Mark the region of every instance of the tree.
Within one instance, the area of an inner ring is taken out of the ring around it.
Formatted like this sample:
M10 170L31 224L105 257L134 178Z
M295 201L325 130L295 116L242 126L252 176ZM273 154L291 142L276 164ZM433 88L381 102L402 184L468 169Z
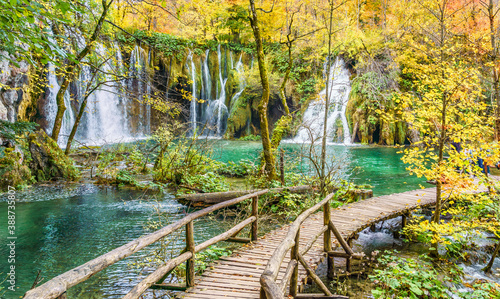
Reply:
M57 58L72 58L71 54L55 41L56 36L52 34L50 24L54 22L67 25L71 23L71 19L66 16L76 13L82 13L81 8L77 5L70 1L60 0L45 0L39 1L17 0L13 1L9 0L0 0L0 7L2 7L2 13L0 16L0 39L2 42L0 45L0 58L5 58L11 60L9 56L4 57L3 51L11 55L22 58L33 65L40 61L45 64L49 61L57 62ZM16 60L11 62L17 64ZM52 35L54 38L47 38Z
M490 59L490 63L489 66L491 74L492 94L492 101L495 108L495 139L500 142L500 99L499 74L498 70L499 62L499 49L497 41L498 27L498 19L497 15L500 10L498 6L498 1L488 0L489 1L481 0L480 3L484 9L483 11L488 18L490 46L491 46L488 52L487 52Z
M101 32L104 23L106 19L111 6L114 0L105 1L107 0L102 0L102 11L100 17L95 25L93 32L89 39L87 40L83 49L79 51L75 58L66 62L62 69L64 73L64 79L56 96L57 108L57 112L52 132L51 137L57 142L61 128L64 114L66 107L64 101L64 95L70 83L79 72L80 63L92 50Z
M270 140L269 131L269 127L267 115L270 93L269 81L268 74L263 47L263 42L261 36L261 32L254 0L250 0L250 15L249 17L251 26L254 34L256 45L256 51L262 88L263 88L261 100L258 107L260 120L260 125L263 148L263 152L266 174L269 180L273 180L276 178L275 159Z
M468 166L468 161L477 157L468 157L449 146L451 142L468 142L463 146L475 150L477 155L485 158L485 147L481 151L476 145L483 144L491 134L491 126L486 115L487 104L483 101L479 71L466 54L474 52L468 48L467 40L458 35L458 25L461 21L459 12L465 9L462 3L457 4L447 0L435 1L419 1L414 8L415 14L411 24L400 44L398 61L402 67L402 85L408 87L400 93L395 102L400 105L406 122L412 124L420 133L421 141L413 147L405 150L404 162L410 164L409 171L436 182L436 206L432 221L439 225L443 202L453 189L470 176L465 171L457 172L456 169L462 170ZM446 161L444 157L445 152L450 156ZM449 188L444 189L445 183Z

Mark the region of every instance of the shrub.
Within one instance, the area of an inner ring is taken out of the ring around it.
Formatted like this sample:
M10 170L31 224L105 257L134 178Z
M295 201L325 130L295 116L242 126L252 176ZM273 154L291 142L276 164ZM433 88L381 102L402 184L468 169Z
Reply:
M254 174L257 170L257 166L251 161L246 159L241 160L237 162L228 161L228 163L224 163L220 164L217 170L218 173L229 177L244 177L248 175Z
M204 174L184 175L182 179L182 183L192 188L195 188L201 191L206 192L221 192L228 191L229 187L226 182L224 177L216 173L212 172L208 172Z
M451 289L443 282L458 282L457 277L458 272L452 268L450 274L455 274L451 277L445 273L440 273L434 269L433 265L427 256L421 255L418 259L398 257L394 254L398 251L391 252L387 251L379 258L379 262L383 269L374 269L375 274L368 277L376 284L376 288L372 290L372 295L376 298L449 298L447 291Z

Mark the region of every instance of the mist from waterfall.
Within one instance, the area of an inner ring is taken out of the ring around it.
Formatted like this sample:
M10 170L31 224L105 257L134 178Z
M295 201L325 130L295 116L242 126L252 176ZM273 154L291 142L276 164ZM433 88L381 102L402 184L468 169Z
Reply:
M328 96L329 108L327 120L327 129L326 131L328 143L338 143L347 145L351 144L351 136L346 116L346 110L351 88L349 72L345 65L344 61L341 57L337 57L335 61L331 66L330 71L329 93ZM318 95L316 100L311 101L303 116L302 126L299 129L296 135L290 142L299 143L309 143L313 142L317 143L323 136L326 94L326 86ZM324 65L325 71L325 75L328 71L328 58ZM342 127L337 126L339 120ZM343 134L338 134L340 128Z

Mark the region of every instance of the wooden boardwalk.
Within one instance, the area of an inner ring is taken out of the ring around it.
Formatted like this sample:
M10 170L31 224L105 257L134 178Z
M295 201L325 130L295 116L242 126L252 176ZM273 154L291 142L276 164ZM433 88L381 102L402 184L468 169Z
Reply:
M259 298L260 290L260 277L269 259L288 231L288 225L264 235L256 242L245 245L230 256L222 258L204 272L200 277L196 277L195 281L196 285L177 297L181 298L203 298L207 299L224 298L244 299ZM332 210L331 219L343 237L347 240L352 238L359 232L375 223L407 213L420 207L434 205L436 195L436 188L427 188L395 194L377 197L357 202ZM309 242L311 238L319 232L323 226L323 213L317 213L307 219L301 227L300 242L301 249ZM321 236L304 257L310 266L315 267L322 261L325 256L323 249L323 240ZM290 259L288 254L281 266L277 282L280 282ZM299 265L299 283L303 283L307 275L303 267Z

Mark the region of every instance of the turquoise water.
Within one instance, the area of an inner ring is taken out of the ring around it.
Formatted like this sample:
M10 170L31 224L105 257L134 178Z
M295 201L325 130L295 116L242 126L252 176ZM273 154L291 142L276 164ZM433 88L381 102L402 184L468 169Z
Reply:
M331 167L336 169L337 177L345 179L360 185L367 184L373 186L374 196L384 195L418 189L420 184L426 184L424 179L408 175L405 164L401 160L402 154L399 154L400 149L395 148L383 147L354 146L350 147L338 145L328 145L327 160ZM258 159L262 146L260 142L244 142L226 141L222 140L214 143L213 147L213 157L218 160L225 162L246 159L253 161ZM297 169L307 174L311 172L310 162L307 158L309 151L309 146L300 144L288 144L286 143L282 146L285 150L286 163L292 164L300 163ZM319 147L316 156L319 156Z
M171 222L182 217L189 212L186 207L176 202L172 194L168 194L159 196L135 191L95 186L91 184L66 184L59 186L37 186L16 193L17 200L16 207L16 280L17 292L7 291L3 294L3 298L19 298L30 288L39 270L46 281L62 273L145 234L147 224L156 219L154 210L159 209L167 215L167 222ZM396 149L376 147L355 147L329 146L329 160L331 164L339 166L337 176L347 178L356 183L373 185L375 195L380 195L416 189L423 180L409 177ZM150 256L155 247L141 252L118 263L70 291L70 298L120 298L145 275L137 275L137 270L131 269L131 264L140 257ZM260 142L217 141L212 145L214 158L225 162L243 159L257 160L261 147ZM209 219L195 223L196 241L201 242L222 231L221 222ZM302 168L304 172L310 171L308 160L300 157L302 145L285 144L287 163L303 160ZM0 238L7 245L7 195L0 195ZM9 265L7 261L9 253L7 246L0 246L0 272L7 273ZM173 247L180 251L180 245L173 241ZM1 284L7 287L7 281Z

